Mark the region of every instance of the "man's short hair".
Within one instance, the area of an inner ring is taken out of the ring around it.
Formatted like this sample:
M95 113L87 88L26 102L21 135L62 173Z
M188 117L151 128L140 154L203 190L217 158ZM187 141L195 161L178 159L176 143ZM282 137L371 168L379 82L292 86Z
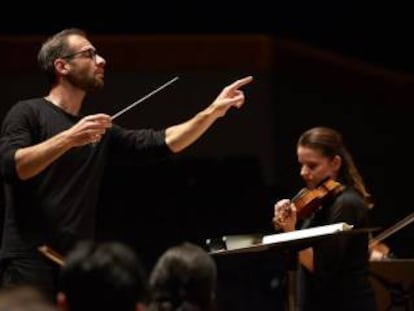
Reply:
M78 311L85 310L103 310L133 311L137 303L142 302L146 302L148 289L147 282L147 277L143 265L133 250L127 246L118 242L95 243L89 241L85 241L77 244L68 254L65 260L65 264L61 273L61 291L65 294L70 310L74 310Z

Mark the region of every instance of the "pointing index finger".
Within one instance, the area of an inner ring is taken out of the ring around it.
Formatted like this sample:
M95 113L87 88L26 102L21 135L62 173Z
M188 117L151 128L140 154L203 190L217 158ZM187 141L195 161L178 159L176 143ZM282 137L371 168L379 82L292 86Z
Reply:
M240 79L231 84L229 87L232 90L236 90L249 83L253 80L253 77L251 76L247 76L247 77Z

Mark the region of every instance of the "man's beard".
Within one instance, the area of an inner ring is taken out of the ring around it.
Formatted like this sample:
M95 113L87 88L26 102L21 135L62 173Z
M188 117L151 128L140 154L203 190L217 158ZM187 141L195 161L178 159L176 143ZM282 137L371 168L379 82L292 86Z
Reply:
M77 75L69 75L68 74L67 79L72 85L81 89L85 91L86 92L94 92L102 89L104 85L104 83L103 79L99 79L94 77L85 76Z

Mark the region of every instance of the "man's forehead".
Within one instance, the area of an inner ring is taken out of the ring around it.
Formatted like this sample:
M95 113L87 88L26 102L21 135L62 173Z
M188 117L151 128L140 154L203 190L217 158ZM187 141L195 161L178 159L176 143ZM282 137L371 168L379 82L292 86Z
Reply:
M68 44L69 47L73 49L81 49L89 47L93 47L89 40L81 35L73 34L74 35L70 35L67 40Z

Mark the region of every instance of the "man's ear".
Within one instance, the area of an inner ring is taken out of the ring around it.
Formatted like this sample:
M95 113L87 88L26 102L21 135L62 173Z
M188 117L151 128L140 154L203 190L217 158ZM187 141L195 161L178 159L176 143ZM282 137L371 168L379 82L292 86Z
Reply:
M64 293L60 292L57 295L57 306L59 310L64 311L69 311L69 307L67 301L66 295Z
M57 58L54 62L55 69L59 74L63 75L68 73L68 63L63 59Z

